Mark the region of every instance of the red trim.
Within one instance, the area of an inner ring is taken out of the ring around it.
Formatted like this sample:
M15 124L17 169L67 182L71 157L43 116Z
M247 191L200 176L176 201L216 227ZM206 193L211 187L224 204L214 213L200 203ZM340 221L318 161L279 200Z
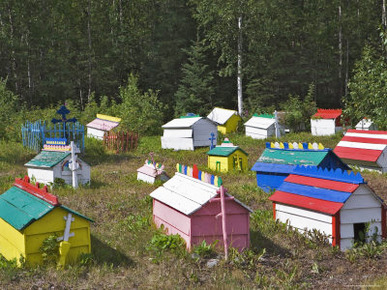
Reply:
M323 119L335 119L341 116L342 114L342 110L340 109L317 109L317 113L314 114L313 117L319 117Z
M380 144L387 145L387 139L372 138L362 137L344 136L341 140L341 141L354 142L360 143L375 144Z
M337 146L333 151L338 157L347 159L356 160L375 162L376 162L380 155L382 154L383 150L375 150L367 149L353 148Z
M290 175L284 180L287 182L316 187L327 189L335 190L345 192L354 192L359 186L358 184L354 184L329 180L310 177L295 175Z
M196 164L193 165L193 170L192 177L197 179L198 177L199 170L198 169Z
M273 202L273 219L276 220L276 204L277 203Z
M15 186L45 201L54 206L60 205L59 204L57 196L53 195L49 193L45 190L44 189L40 189L30 183L25 182L24 180L20 178L16 178L15 181L14 186Z
M382 234L382 238L385 239L387 238L387 224L386 220L387 210L387 206L383 204L382 203L381 210L381 220Z
M332 218L332 245L334 246L338 246L340 249L340 211L333 215Z
M362 133L371 134L369 135L374 134L380 134L382 135L387 134L387 131L371 130L362 130L348 129L347 132L356 133Z
M277 190L269 199L274 202L281 203L287 205L291 205L302 208L309 209L315 211L332 215L336 214L340 210L343 205L343 203L327 201L319 199L288 193Z

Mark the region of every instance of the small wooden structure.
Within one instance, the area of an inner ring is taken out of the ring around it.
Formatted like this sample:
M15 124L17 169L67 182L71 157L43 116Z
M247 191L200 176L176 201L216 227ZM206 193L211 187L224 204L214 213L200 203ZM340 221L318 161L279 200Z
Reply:
M170 178L169 177L164 170L164 165L156 163L150 160L146 160L144 165L137 169L137 180L141 180L152 184L157 180L166 181Z
M59 203L57 197L47 192L47 186L40 190L38 184L32 185L29 181L29 177L22 179L16 179L12 187L0 195L0 253L8 260L15 259L19 263L22 256L28 265L43 264L42 254L39 250L44 240L50 236L57 235L59 246L60 266L67 264L75 263L81 254L91 252L90 233L90 223L92 220L69 208Z
M312 143L285 143L271 143L267 142L265 150L254 165L251 170L256 172L257 185L266 192L277 189L285 179L294 169L298 165L317 166L326 169L334 169L339 168L343 170L350 170L350 168L343 162L340 159L331 149L325 148L322 144Z
M311 117L311 131L312 135L317 136L322 136L333 135L338 132L343 130L342 123L342 109L318 109L316 113Z
M235 110L226 109L215 107L207 117L209 119L216 123L218 131L222 133L222 134L226 134L231 132L235 132L237 129L239 124L242 120L242 119Z
M375 124L374 124L372 120L365 118L364 118L358 122L356 126L355 125L356 130L378 130L378 126Z
M235 146L226 138L223 143L219 145L207 152L208 158L208 168L217 171L222 172L226 172L234 170L246 171L248 166L248 154L244 150L237 146Z
M125 131L113 132L111 131L104 134L103 139L103 143L105 147L109 150L112 150L117 152L118 153L127 152L136 149L138 145L138 133L136 132L123 132Z
M279 135L280 130L282 130L280 125L278 124L278 120L276 120L275 115L265 114L257 115L259 114L255 114L245 123L244 123L246 135L251 137L254 139L265 139L274 136Z
M374 238L379 241L386 236L386 205L372 190L366 183L360 174L349 173L341 171L341 169L329 170L313 167L297 167L285 180L282 184L269 199L273 202L273 210L274 218L291 226L301 232L317 230L327 236L331 244L338 247L343 251L352 247L355 242L366 242Z
M25 164L30 178L34 178L37 182L45 184L53 184L56 178L63 179L66 184L73 184L73 172L71 169L71 149L69 145L66 145L66 139L46 139L46 143L42 151L30 161ZM90 182L90 165L78 158L77 157L76 162L78 165L77 169L75 173L78 178L78 184L86 184Z
M121 118L114 117L106 115L101 114L97 114L96 117L98 117L86 125L87 129L87 136L90 137L102 140L105 134L106 133L117 127L121 121Z
M177 171L173 177L150 194L153 199L153 218L157 227L164 226L168 234L179 234L186 242L187 249L191 249L195 245L199 244L204 240L209 243L219 240L218 246L229 245L241 250L249 247L250 234L249 227L249 215L251 211L248 207L230 195L226 193L222 199L220 196L222 187L220 178L198 170L195 164L193 168L184 166L177 164Z
M362 169L374 170L383 173L387 173L387 131L357 130L349 129L345 134L345 135L337 145L334 150L334 151L342 160L350 165L358 167Z
M179 118L173 120L163 125L162 127L164 130L163 135L161 138L161 145L163 149L186 150L193 150L197 147L211 146L210 134L214 132L214 137L216 141L217 135L217 127L215 123L209 119L198 116L194 116L183 116Z

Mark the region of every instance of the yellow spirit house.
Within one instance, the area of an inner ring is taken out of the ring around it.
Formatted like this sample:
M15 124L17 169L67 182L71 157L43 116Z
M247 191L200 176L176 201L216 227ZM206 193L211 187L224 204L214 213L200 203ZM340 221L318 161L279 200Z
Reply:
M206 117L216 123L218 131L222 133L223 134L225 134L236 131L239 124L242 120L240 116L238 115L237 111L215 107L213 111Z
M226 172L234 170L246 171L248 167L248 154L243 150L237 146L235 146L226 138L224 142L220 145L207 152L208 158L208 167L213 170L221 172Z
M16 259L18 262L22 256L28 265L41 264L43 261L40 249L44 240L53 235L57 236L57 240L59 245L59 265L62 266L76 262L81 253L91 253L90 232L90 223L92 220L64 206L59 203L57 197L47 192L47 187L40 189L35 185L29 184L29 177L22 179L16 179L14 185L8 190L0 195L0 254L9 260Z

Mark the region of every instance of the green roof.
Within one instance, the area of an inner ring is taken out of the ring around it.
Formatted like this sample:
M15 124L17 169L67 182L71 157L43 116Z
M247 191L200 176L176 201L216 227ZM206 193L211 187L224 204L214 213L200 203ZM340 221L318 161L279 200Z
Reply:
M41 167L50 168L54 166L63 160L69 155L70 155L70 152L46 151L41 151L40 153L27 163L26 162L25 166L30 167Z
M217 156L228 156L238 150L242 151L244 154L248 155L245 151L240 148L236 146L231 147L225 146L217 146L211 150L207 152L208 155Z
M8 223L18 230L22 230L23 229L33 222L39 219L51 211L55 207L41 199L30 194L15 186L13 186L8 190L0 196L0 218L1 218Z
M319 165L324 158L330 153L326 150L316 151L318 150L309 150L305 151L301 150L300 151L296 150L283 150L270 149L266 148L258 160L258 162L273 163L280 164L303 165L311 165L315 166Z
M271 114L265 114L267 113L263 114L260 114L260 115L256 113L254 114L253 115L253 116L258 117L273 119L275 118L275 116Z
M0 195L0 218L2 219L19 231L25 228L33 222L38 220L54 209L56 207L49 203L17 187L13 186L7 191ZM60 204L59 207L74 214L90 221L92 220L71 209Z

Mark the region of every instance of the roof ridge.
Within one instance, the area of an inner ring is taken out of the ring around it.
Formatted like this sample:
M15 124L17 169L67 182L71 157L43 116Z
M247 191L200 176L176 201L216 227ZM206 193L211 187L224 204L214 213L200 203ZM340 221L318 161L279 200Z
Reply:
M312 143L304 142L292 142L294 143L288 142L266 142L266 148L272 149L293 150L302 150L323 151L328 151L332 149L326 148L320 143L316 143L316 142Z
M14 186L15 186L28 193L50 204L54 206L59 206L60 204L57 197L55 195L48 193L48 189L45 185L42 190L39 188L39 184L37 181L34 187L34 185L30 183L30 178L26 175L23 179L21 178L15 178L15 181Z
M366 183L360 173L356 173L353 171L347 172L349 171L344 171L340 168L332 169L323 168L315 166L304 166L296 165L296 166L292 173L293 174L305 176L314 177L322 179L326 179L330 180L357 184Z

